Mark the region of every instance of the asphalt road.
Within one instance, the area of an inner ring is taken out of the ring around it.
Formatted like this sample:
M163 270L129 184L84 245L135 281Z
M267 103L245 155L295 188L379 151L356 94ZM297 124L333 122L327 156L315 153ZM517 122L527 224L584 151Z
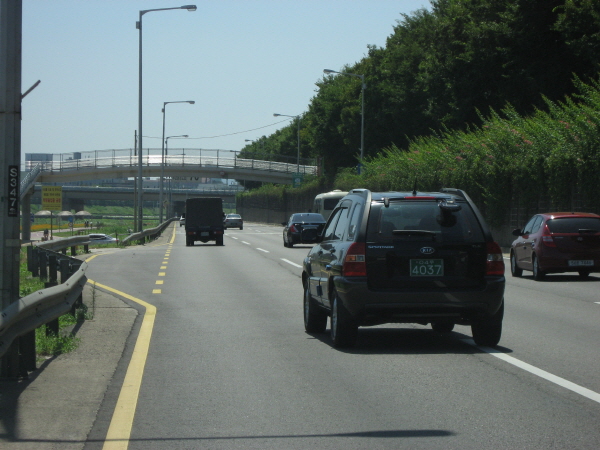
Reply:
M245 223L244 230L227 230L223 248L210 243L186 247L182 228L175 227L155 244L98 253L89 263L87 276L124 302L132 329L112 332L115 309L109 323L98 321L96 327L111 336L122 335L126 345L115 339L113 352L122 355L110 382L87 373L89 386L107 386L85 406L96 415L86 439L54 440L46 448L68 448L193 449L419 449L597 449L600 438L600 338L597 331L600 320L600 275L582 281L571 275L550 275L545 282L536 282L526 273L522 279L507 278L504 335L497 350L474 347L469 327L458 327L447 336L420 325L388 325L360 329L357 348L344 351L333 349L328 334L308 335L303 330L302 311L301 264L309 246L282 247L281 227ZM92 369L100 356L100 349L87 362ZM41 448L42 441L31 439L32 447L19 446L14 448ZM59 359L43 369L39 379L63 359Z

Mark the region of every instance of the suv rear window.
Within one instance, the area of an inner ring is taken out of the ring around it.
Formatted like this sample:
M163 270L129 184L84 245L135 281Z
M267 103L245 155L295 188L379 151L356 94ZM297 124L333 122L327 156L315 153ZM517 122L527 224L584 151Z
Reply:
M473 212L467 203L459 203L461 207L458 211L442 211L437 201L431 200L421 201L411 200L395 201L390 201L389 207L385 207L382 203L377 202L372 204L368 223L367 238L369 242L377 242L407 239L443 242L459 241L464 242L479 242L484 241L483 233L477 222ZM421 235L406 233L411 230L427 231L432 233Z
M565 218L561 218L551 219L547 221L547 225L552 233L579 233L580 230L600 232L600 218L588 217L573 218L569 217Z
M294 214L292 217L291 221L294 222L313 222L324 223L324 220L322 215L321 214L313 213L303 213L301 214Z

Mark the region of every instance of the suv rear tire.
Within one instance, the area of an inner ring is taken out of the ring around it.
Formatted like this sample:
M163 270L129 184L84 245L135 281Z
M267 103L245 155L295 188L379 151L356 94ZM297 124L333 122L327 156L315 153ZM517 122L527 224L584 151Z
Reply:
M331 317L331 335L334 347L339 348L344 348L353 347L356 343L358 331L358 326L339 298L339 297L334 290Z
M504 308L504 301L501 307L495 314L488 318L482 319L472 324L471 326L473 338L477 345L482 346L495 347L499 342L501 337Z
M304 319L305 331L308 333L323 333L326 328L328 316L326 312L317 306L315 300L311 297L308 283L304 290Z

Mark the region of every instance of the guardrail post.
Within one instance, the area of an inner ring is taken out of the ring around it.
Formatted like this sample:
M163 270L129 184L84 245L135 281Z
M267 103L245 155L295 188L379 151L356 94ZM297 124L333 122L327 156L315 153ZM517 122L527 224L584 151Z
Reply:
M57 269L57 259L56 255L48 255L48 263L49 277L49 281L52 282L57 283L58 278L57 275L58 274Z
M77 255L76 250L76 246L72 246L71 249L71 256L75 256Z
M69 278L70 274L70 261L67 259L60 259L59 262L59 268L61 276L61 284L65 282Z
M85 254L89 253L89 246L88 244L84 244L84 253L87 253Z
M47 279L48 276L47 271L47 255L45 251L41 251L38 256L39 262L39 276L40 278Z
M39 250L37 247L33 247L32 251L31 252L31 262L32 266L31 270L32 276L37 277L39 276Z
M26 247L27 266L27 270L30 272L33 272L33 259L32 254L33 256L33 251L34 247L30 245Z
M78 271L83 263L83 261L70 261L69 268L70 266L69 273L69 277L71 276ZM83 304L83 294L81 293L73 304L71 311L71 312L74 316L77 308L81 308Z
M55 334L53 335L58 336L59 330L59 322L58 318L46 323L46 335ZM46 252L41 252L40 255L41 266L40 267L40 278L48 278L47 273L46 259L50 259L53 255L47 256ZM51 279L44 284L46 288L52 287L58 285L58 283L55 275L54 279ZM42 272L45 274L42 277Z
M59 332L59 319L57 318L46 324L46 335L55 334L53 335L58 336ZM45 283L45 288L47 288L55 286L58 284L56 280L54 281L49 281Z

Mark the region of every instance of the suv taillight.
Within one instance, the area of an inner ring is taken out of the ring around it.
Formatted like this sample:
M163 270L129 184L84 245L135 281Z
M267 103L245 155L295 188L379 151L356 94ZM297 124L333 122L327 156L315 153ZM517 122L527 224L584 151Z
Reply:
M365 243L353 243L349 248L345 257L342 269L342 275L347 277L360 276L364 277L368 274L366 272Z
M503 276L505 269L504 261L502 251L498 243L494 242L488 242L486 246L487 252L486 271L486 275L493 276Z
M542 241L545 246L550 247L556 247L556 245L551 234L547 224L544 227L542 235Z

